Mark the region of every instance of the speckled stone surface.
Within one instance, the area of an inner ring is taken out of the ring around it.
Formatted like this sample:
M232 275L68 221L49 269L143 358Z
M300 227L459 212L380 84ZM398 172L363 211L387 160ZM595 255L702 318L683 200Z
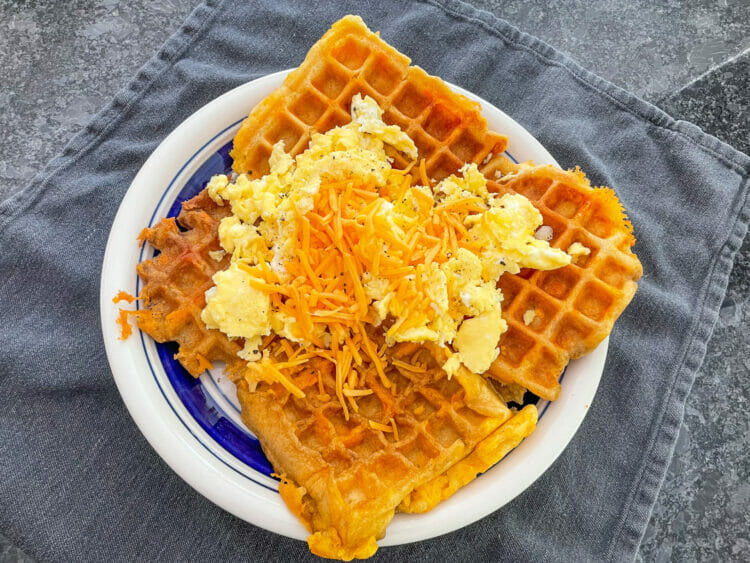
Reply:
M4 198L25 185L91 118L137 71L178 27L191 11L198 0L141 0L126 2L115 0L56 2L30 2L22 0L0 0L0 108L0 131L5 132L0 138L0 198Z
M473 0L472 4L488 10L557 47L589 69L656 104L678 118L694 122L712 134L746 152L750 151L750 4L747 0L670 2L570 0L549 3L536 0ZM131 78L189 13L196 0L161 0L42 2L0 0L0 131L0 199L18 190ZM738 256L716 330L688 403L676 451L637 559L645 561L750 561L750 417L750 238ZM0 527L0 563L32 561L3 537Z

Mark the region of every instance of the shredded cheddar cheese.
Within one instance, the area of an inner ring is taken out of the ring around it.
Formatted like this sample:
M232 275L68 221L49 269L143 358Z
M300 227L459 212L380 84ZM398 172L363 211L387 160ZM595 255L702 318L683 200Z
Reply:
M132 328L128 320L129 316L136 312L123 309L119 309L119 314L116 323L120 326L121 330L121 334L119 339L125 341L132 333Z
M121 290L117 294L111 301L116 304L122 301L126 301L128 303L132 303L136 301L136 297L126 292Z
M570 256L533 236L543 221L540 212L522 195L489 193L486 181L475 164L466 164L457 176L450 176L437 184L429 178L424 160L417 160L416 145L403 131L382 121L382 111L370 97L352 99L352 122L323 134L313 134L309 148L295 159L284 152L283 143L276 144L269 160L270 172L261 179L214 177L208 185L209 195L220 205L230 204L232 213L218 226L222 250L232 255L229 267L214 275L215 286L206 292L206 304L201 316L206 325L245 342L239 356L248 361L253 379L276 382L299 400L311 392L326 395L320 372L329 368L335 381L335 394L346 418L359 409L357 400L376 392L361 374L374 370L381 386L393 387L385 366L390 365L409 374L426 373L423 366L401 359L386 358L388 348L398 343L430 343L446 349L448 360L443 367L449 377L462 366L481 374L498 355L497 342L507 326L501 315L502 294L496 284L503 272L518 273L521 268L553 269L570 263ZM394 170L385 150L386 143L413 159L407 170ZM399 438L395 420L370 421L370 426Z

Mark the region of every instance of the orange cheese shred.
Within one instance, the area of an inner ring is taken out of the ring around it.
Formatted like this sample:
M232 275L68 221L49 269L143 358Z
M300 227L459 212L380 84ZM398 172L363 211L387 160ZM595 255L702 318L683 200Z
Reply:
M121 334L119 340L125 341L132 333L132 328L128 320L129 316L136 313L136 311L131 311L123 309L119 309L119 313L118 317L116 321L121 328Z
M113 297L112 302L116 304L122 301L126 301L128 303L132 303L138 299L136 297L122 290L117 293L115 297Z
M393 171L384 185L375 185L374 180L348 176L342 180L323 180L312 200L312 208L296 218L290 247L295 249L283 265L288 275L286 282L268 265L274 254L269 250L255 265L237 262L239 268L248 273L250 287L269 296L272 308L297 320L289 327L295 339L302 338L303 345L272 334L262 339L262 360L252 363L257 376L277 383L294 396L301 398L313 388L320 397L336 396L346 419L359 409L357 400L387 388L394 388L386 372L387 364L411 374L427 373L426 367L394 358L386 359L387 343L371 331L375 322L386 321L387 337L398 340L406 331L423 325L434 317L424 275L431 263L441 264L459 249L472 247L464 221L467 215L486 211L482 197L468 196L439 204L424 190L411 188L416 182L430 189L433 183L428 176L426 161L411 162L407 170ZM386 283L387 291L392 297L389 320L377 319L364 277L365 272ZM396 224L390 213L393 205L412 206L414 220ZM371 427L391 434L398 441L398 430L395 420L386 416L383 423L368 421ZM119 322L129 335L128 312L121 312ZM115 299L131 301L135 298L121 291Z

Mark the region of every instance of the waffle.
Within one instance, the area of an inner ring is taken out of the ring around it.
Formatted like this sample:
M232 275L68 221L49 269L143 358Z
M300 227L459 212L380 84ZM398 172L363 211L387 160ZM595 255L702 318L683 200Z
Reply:
M176 357L191 375L197 377L215 361L225 362L230 373L244 369L244 364L236 354L242 348L219 331L207 329L200 318L205 302L204 292L213 285L212 275L230 265L228 255L219 261L210 258L208 252L221 249L217 235L218 224L229 212L228 208L217 206L204 190L199 195L183 204L178 220L184 230L180 230L175 219L164 219L153 228L143 230L141 236L161 252L155 258L138 264L137 272L145 284L139 296L147 306L136 313L138 327L159 342L175 341L179 346Z
M279 88L254 108L236 133L232 154L234 171L258 177L268 173L268 160L273 144L283 139L286 151L295 156L306 148L313 133L322 132L349 122L351 98L358 93L372 97L384 111L384 121L400 126L416 144L420 159L424 159L428 176L438 180L456 172L466 162L480 163L492 155L502 154L507 146L507 137L488 130L479 104L454 92L441 80L410 64L410 59L386 43L367 28L360 17L346 16L337 22L310 50L300 67L290 73ZM394 167L406 167L409 163L394 150Z
M554 400L560 395L559 378L569 360L590 352L611 332L613 324L632 298L643 269L630 248L635 240L612 191L592 189L582 175L544 166L532 171L526 166L522 175L497 182L497 177L520 170L502 154L507 146L507 137L488 130L478 104L450 90L441 79L429 75L369 30L358 16L347 16L336 23L310 50L300 67L289 74L282 85L251 111L235 137L232 153L235 171L257 177L268 173L268 157L274 143L282 139L293 156L305 150L311 135L350 122L350 99L356 93L372 96L384 110L384 122L398 125L414 140L429 177L438 180L456 172L465 162L477 163L489 181L489 189L523 193L538 207L554 233L553 244L566 250L575 239L592 250L588 258L579 258L576 264L556 271L504 275L499 282L505 296L503 316L510 326L500 341L501 353L490 372L498 381L518 384L545 399ZM527 326L522 319L527 310L536 310L535 320ZM393 153L394 166L407 166L401 155Z
M464 370L448 381L429 350L407 343L393 350L393 357L426 368L423 374L390 365L387 376L395 385L387 390L373 371L364 373L369 387L378 390L375 395L358 399L359 409L346 420L335 394L335 378L331 370L322 378L323 390L298 400L279 384L248 382L246 364L235 355L241 346L221 332L207 329L199 316L205 302L204 293L212 284L211 275L227 266L228 257L216 262L208 253L219 248L217 227L229 209L217 206L204 191L184 204L178 219L165 219L142 234L160 253L137 266L144 285L140 296L146 306L136 314L138 326L158 341L176 341L179 345L177 358L196 378L215 361L225 362L231 379L236 382L244 422L258 437L275 470L286 478L279 491L290 508L313 532L309 540L310 548L319 555L343 559L372 555L396 509L412 512L423 510L427 502L437 503L500 459L519 442L519 432L526 436L534 429L528 417L523 427L484 378ZM384 423L393 418L399 435L373 428L369 422ZM417 492L407 507L402 500L416 488ZM437 486L443 474L453 487Z
M335 381L333 376L325 379L326 400L310 395L301 401L279 386L260 386L252 393L244 380L239 383L238 391L244 422L259 438L272 465L290 481L279 489L287 504L313 534L307 539L312 552L325 557L344 559L370 557L403 498L414 489L433 482L458 462L467 458L483 439L494 437L494 430L505 428L504 422L510 414L496 395L489 395L494 415L482 414L472 407L467 388L454 379L449 381L425 348L400 345L394 352L396 358L412 357L411 363L427 366L428 373L415 373L392 367L387 372L396 389L383 388L374 369L365 374L366 380L375 393L359 400L359 408L347 422L335 397ZM503 435L497 444L493 439L486 445L491 458L497 461L516 444L512 436ZM396 421L397 435L372 428L368 421L384 422L391 417ZM476 386L484 387L487 381L474 374ZM525 427L526 435L534 428ZM471 473L471 466L463 473Z
M555 400L560 394L559 376L569 361L591 352L611 331L614 323L632 299L643 268L631 249L634 242L632 229L614 192L605 188L592 188L582 172L562 170L551 165L543 166L518 165L502 158L486 164L483 171L492 189L502 192L516 192L528 197L540 211L546 225L552 229L551 246L567 250L576 241L589 249L591 253L575 258L567 267L549 271L523 271L517 275L505 274L498 280L504 296L503 315L509 326L500 341L500 355L490 368L491 375L499 381L517 383L544 399ZM533 318L528 324L523 320L528 311L533 311Z
M538 414L535 405L527 405L504 424L498 428L489 436L480 442L473 452L448 469L445 473L422 485L417 487L404 497L399 506L400 511L410 513L423 513L432 509L440 502L448 498L458 490L473 480L480 474L488 470L532 432L536 425Z

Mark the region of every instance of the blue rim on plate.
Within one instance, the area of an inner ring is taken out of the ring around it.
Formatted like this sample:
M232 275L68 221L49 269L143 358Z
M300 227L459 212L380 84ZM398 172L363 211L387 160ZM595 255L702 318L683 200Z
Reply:
M208 435L228 453L254 471L278 481L272 474L273 469L263 452L257 438L232 418L207 390L202 379L191 376L175 358L178 347L175 342L155 343L158 360L180 401L190 415ZM217 174L230 174L232 170L232 160L229 154L233 141L231 140L209 156L187 180L166 213L166 218L177 217L184 202L192 198L204 189L210 178ZM269 490L277 492L278 488L254 479L251 474L240 471L216 454L214 450L192 431L163 389L152 363L152 359L147 349L145 334L139 330L142 347L152 375L163 397L182 424L199 443L216 458L242 476ZM238 120L220 131L195 152L181 167L164 190L155 207L148 226L153 226L158 210L179 176L214 140L232 128L238 126L242 120ZM143 243L140 250L139 263L153 256L146 256L147 243ZM544 400L539 419L543 416L550 403ZM136 293L140 293L141 285L140 277L136 276ZM534 396L523 404L536 403L540 400ZM514 162L519 162L506 150L505 155ZM136 308L140 310L140 304L136 301ZM225 396L228 405L233 403ZM212 376L206 371L206 377Z

